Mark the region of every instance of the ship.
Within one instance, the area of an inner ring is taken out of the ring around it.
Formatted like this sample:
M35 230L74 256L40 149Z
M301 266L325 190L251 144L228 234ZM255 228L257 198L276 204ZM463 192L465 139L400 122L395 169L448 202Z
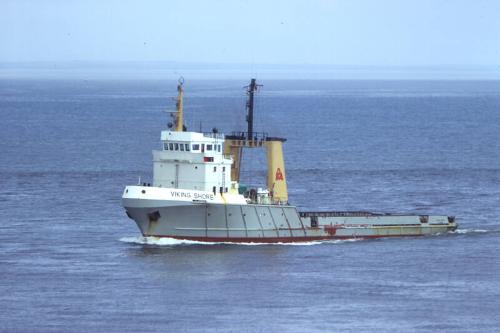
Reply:
M184 123L183 99L184 93L183 80L179 80L177 87L176 108L170 112L171 119L166 130L161 131L160 149L153 151L153 182L126 186L122 196L122 203L128 217L135 221L143 237L166 237L175 239L208 242L249 243L285 243L348 239L414 236L422 236L449 232L458 228L454 216L382 213L365 211L302 211L289 203L283 149L286 139L269 135L263 132L255 132L253 128L254 110L254 95L261 86L252 78L246 89L247 98L246 107L247 132L234 132L224 135L215 128L209 132L188 131ZM240 183L243 152L248 149L265 149L267 158L267 175L266 186L250 188Z

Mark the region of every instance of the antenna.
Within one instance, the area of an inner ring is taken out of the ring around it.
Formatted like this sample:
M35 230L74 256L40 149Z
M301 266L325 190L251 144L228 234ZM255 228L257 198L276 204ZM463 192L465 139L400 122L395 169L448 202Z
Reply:
M263 86L261 85L256 84L256 79L252 78L249 86L244 87L247 88L247 93L248 97L246 105L247 113L246 119L248 124L247 137L248 140L252 140L253 134L253 116L254 98L254 94L258 89L258 88Z

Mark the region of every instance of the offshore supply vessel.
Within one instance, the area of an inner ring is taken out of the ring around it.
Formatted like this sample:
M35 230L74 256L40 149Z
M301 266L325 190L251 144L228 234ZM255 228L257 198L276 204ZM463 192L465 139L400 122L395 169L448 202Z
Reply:
M298 242L334 239L416 236L441 233L457 229L455 217L445 216L393 214L361 211L326 211L320 212L298 211L296 207L289 204L282 146L286 139L253 131L254 94L259 86L253 78L247 88L247 132L234 132L226 136L214 130L208 133L187 131L183 119L183 80L178 80L176 110L171 113L172 121L168 124L169 129L161 132L161 150L153 150L153 182L127 186L123 191L122 202L128 216L135 221L143 236L166 237L178 239L212 242L273 243ZM243 149L260 149L267 149L267 188L247 188L239 183Z

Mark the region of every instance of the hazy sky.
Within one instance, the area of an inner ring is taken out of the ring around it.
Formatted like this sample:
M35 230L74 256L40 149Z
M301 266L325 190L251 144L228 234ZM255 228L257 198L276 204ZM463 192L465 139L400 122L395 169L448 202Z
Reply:
M0 61L113 61L117 60L148 61L169 61L227 63L327 64L376 65L500 65L500 1L419 0L415 1L393 0L332 0L282 1L270 0L230 1L161 0L157 1L59 0L0 0Z

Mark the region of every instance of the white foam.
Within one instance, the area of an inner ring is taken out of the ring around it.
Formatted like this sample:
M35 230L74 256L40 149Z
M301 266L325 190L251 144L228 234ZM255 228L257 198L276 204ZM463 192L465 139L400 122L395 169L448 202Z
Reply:
M186 240L177 239L166 237L153 237L133 236L128 237L124 237L120 238L120 241L128 243L132 243L146 245L167 246L190 245L241 245L246 246L269 245L299 246L306 246L326 244L334 244L357 241L362 240L362 239L329 240L319 241L300 242L286 243L259 243L251 242L245 243L237 242L209 242Z
M488 232L488 230L480 229L458 229L454 231L450 231L450 233L460 234L477 233L483 233Z
M147 245L172 246L177 245L201 245L199 244L208 245L218 244L217 243L209 242L203 242L187 240L183 240L166 237L153 237L133 236L128 237L124 237L120 239L120 241L130 243L140 244Z

